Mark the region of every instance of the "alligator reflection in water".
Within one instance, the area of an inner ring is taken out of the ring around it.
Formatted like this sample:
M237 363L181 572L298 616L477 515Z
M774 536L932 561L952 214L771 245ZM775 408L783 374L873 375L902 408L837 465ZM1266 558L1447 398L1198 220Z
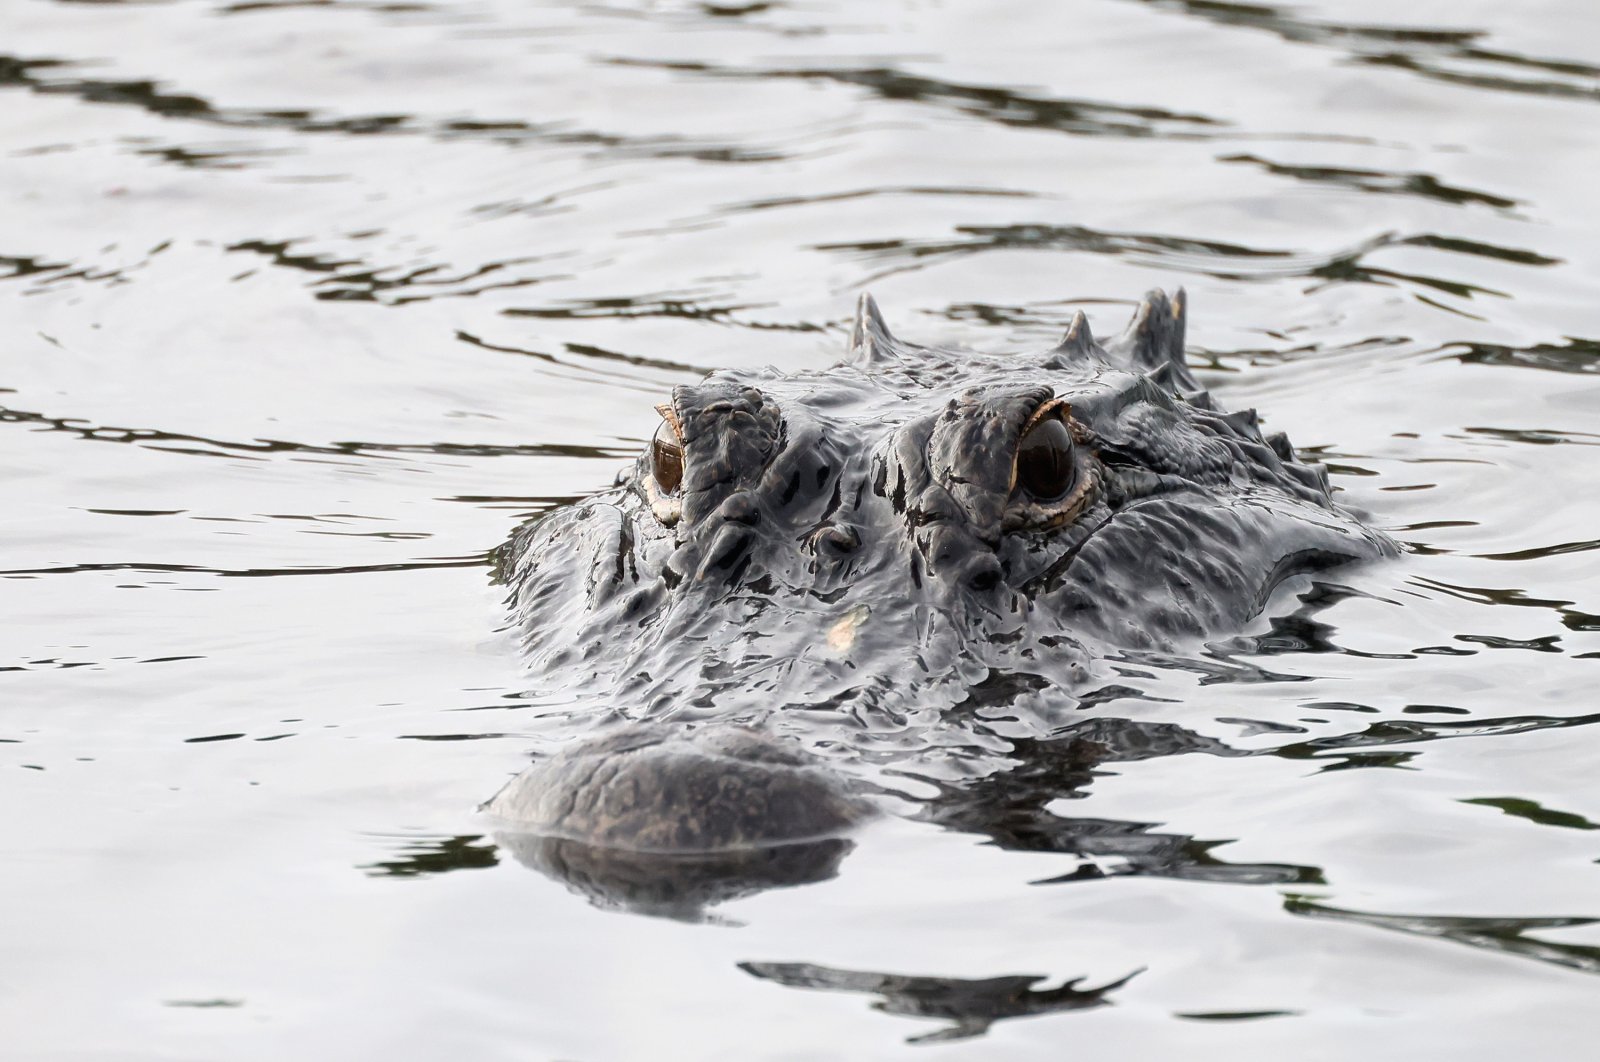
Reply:
M855 846L848 838L825 838L813 841L708 852L645 852L529 833L505 832L496 835L496 839L519 863L563 883L599 907L624 909L635 913L692 922L711 920L705 908L767 889L816 883L834 877L842 860Z
M372 877L414 878L457 871L489 869L500 864L503 852L520 864L563 883L598 906L691 922L710 921L705 908L758 891L831 879L855 843L845 838L827 838L810 842L706 853L655 853L608 847L530 833L503 831L490 840L481 835L406 837L394 856L358 867Z
M1089 683L1111 675L1110 659L1184 660L1205 640L1258 619L1286 579L1346 562L1394 556L1397 545L1334 503L1324 468L1302 462L1283 434L1263 434L1253 410L1223 414L1184 363L1185 299L1151 292L1122 336L1102 345L1080 312L1057 347L1030 354L997 355L909 344L892 336L870 299L861 299L848 362L818 372L724 371L674 391L651 446L610 490L546 514L517 532L498 558L536 675L546 688L579 691L588 732L519 776L485 806L506 832L543 839L506 841L524 862L564 879L593 901L690 917L705 904L757 888L830 876L849 845L794 848L843 839L872 813L865 775L914 777L935 750L967 749L957 777L941 775L921 817L1011 845L1078 854L1092 872L1254 882L1317 882L1315 867L1231 866L1209 856L1214 843L1149 832L1149 825L1055 817L1044 806L1087 783L1093 763L1190 752L1240 754L1185 730L1109 721L1063 734L1069 711L1105 700ZM1296 641L1327 643L1313 626Z
M1079 988L1086 978L1075 978L1050 989L1033 987L1048 979L1046 975L1016 975L979 979L940 978L845 970L805 963L744 962L739 967L753 976L791 987L879 995L872 1007L886 1013L921 1018L942 1019L954 1023L934 1032L908 1038L911 1043L947 1042L983 1035L996 1021L1054 1012L1089 1009L1111 1004L1105 995L1129 983L1141 970L1095 988Z

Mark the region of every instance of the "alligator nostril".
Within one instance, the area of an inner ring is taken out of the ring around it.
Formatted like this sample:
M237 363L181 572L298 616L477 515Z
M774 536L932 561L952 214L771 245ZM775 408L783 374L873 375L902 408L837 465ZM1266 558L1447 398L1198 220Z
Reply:
M741 492L728 497L717 510L722 519L730 523L753 526L759 523L760 517L759 505L749 492Z
M827 525L815 531L811 537L811 546L814 552L820 555L839 557L846 556L860 547L861 542L858 532L853 528L836 525Z
M989 555L973 559L966 572L966 583L973 591L984 592L990 590L1000 583L1002 576L1001 566L997 558Z

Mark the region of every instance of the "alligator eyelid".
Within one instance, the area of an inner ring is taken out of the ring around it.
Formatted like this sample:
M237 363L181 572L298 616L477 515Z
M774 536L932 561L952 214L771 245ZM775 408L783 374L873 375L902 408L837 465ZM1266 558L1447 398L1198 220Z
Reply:
M1065 399L1054 397L1046 400L1039 406L1022 426L1018 438L1025 437L1029 430L1039 422L1059 410L1063 413L1063 419L1070 423L1071 413L1070 403Z
M681 447L684 444L681 421L672 403L662 403L653 407L658 413L671 427Z

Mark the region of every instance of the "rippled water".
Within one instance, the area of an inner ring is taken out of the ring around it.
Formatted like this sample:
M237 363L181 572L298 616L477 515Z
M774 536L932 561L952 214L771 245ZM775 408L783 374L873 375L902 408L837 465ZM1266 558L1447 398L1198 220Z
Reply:
M11 814L0 850L0 1052L26 1058L771 1058L1350 1057L1404 1046L1451 1058L1590 1058L1600 974L1599 577L1600 225L1591 190L1600 167L1600 13L1587 1L1281 5L1182 1L649 3L7 0L0 15L0 484L0 799ZM719 365L823 366L839 355L854 294L869 284L901 334L996 349L1053 342L1078 305L1109 329L1146 288L1181 284L1192 296L1191 355L1224 405L1257 407L1412 551L1400 562L1309 581L1195 673L1127 667L1127 695L1080 710L1085 726L1185 733L1180 755L1132 752L1079 776L1011 833L891 819L867 831L832 881L730 901L698 925L600 910L499 850L473 809L524 762L542 730L486 555L524 518L606 484L654 428L659 395Z

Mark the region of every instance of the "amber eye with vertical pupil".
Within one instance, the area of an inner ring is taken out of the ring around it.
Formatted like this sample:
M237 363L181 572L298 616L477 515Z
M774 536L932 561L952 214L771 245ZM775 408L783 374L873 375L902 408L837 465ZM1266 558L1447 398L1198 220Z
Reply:
M1046 416L1035 423L1026 431L1019 445L1016 458L1016 482L1037 501L1050 502L1065 496L1074 485L1076 478L1072 436L1066 424L1057 416Z
M674 427L664 420L657 430L651 444L652 475L660 492L665 495L675 494L680 487L683 475L683 450Z

